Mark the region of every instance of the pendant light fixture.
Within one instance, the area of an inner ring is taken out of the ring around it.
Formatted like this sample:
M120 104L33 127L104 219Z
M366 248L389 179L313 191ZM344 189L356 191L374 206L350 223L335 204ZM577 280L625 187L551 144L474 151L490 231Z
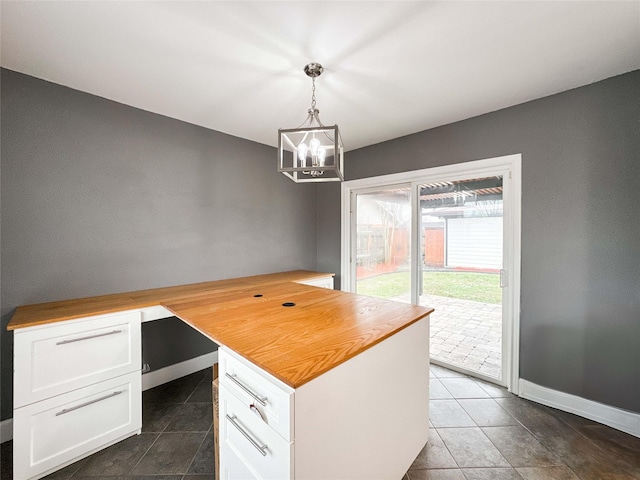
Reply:
M300 127L293 129L280 129L278 140L278 170L297 183L339 181L343 181L343 146L338 125L328 126L323 125L319 118L319 111L316 107L315 80L323 73L323 67L318 63L310 63L304 67L304 71L312 80L312 98L307 118Z

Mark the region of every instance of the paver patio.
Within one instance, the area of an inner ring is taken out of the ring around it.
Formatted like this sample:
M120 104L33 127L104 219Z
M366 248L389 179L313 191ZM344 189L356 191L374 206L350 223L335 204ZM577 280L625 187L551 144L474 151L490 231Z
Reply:
M500 304L491 304L432 295L421 295L421 305L436 309L431 316L431 331L430 354L433 359L437 360L496 378L500 378L501 372L502 309ZM408 295L395 298L400 301L408 302Z

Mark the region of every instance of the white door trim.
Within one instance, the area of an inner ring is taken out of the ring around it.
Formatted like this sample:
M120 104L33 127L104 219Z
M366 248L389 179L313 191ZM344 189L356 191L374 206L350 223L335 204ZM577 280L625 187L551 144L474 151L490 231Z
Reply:
M352 195L363 190L384 188L394 185L410 183L413 187L423 183L442 181L449 179L480 178L498 173L503 175L503 188L505 232L509 229L510 235L504 235L505 268L508 277L506 290L503 296L503 311L506 317L511 319L503 332L503 380L511 393L518 394L519 382L520 293L521 237L521 153L505 156L374 177L342 182L341 187L341 281L343 291L353 291L355 284L352 265L353 240L351 234L355 226L354 209L352 205ZM412 241L412 258L417 256L417 241ZM417 293L412 291L412 298L417 298Z

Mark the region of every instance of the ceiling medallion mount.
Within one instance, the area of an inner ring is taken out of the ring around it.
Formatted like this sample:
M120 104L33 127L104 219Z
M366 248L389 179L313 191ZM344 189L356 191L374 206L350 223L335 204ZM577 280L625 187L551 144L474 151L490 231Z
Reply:
M343 181L343 145L339 130L337 125L329 126L323 125L319 118L319 111L316 107L316 78L320 76L324 70L321 64L313 61L304 67L305 74L312 79L312 94L311 105L307 112L307 119L298 128L290 129L280 129L278 139L278 170L296 183Z
M304 67L304 71L306 75L312 78L315 78L321 75L324 69L321 64L317 63L309 63Z

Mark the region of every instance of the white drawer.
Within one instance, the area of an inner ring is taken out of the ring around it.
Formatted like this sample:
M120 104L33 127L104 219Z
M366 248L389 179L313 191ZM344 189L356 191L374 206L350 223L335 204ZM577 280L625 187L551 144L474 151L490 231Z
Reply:
M14 367L14 408L18 408L44 399L90 385L110 378L141 370L141 360L140 311L96 316L87 318L25 329L16 331L14 339L15 362Z
M141 373L137 372L126 375L14 410L13 428L20 435L14 435L14 480L22 480L33 477L37 478L75 460L139 431L141 427Z
M293 441L293 394L294 390L249 362L226 349L221 347L218 358L220 377L220 385L225 387L239 399L246 406L254 405L259 411L264 422L277 432L287 441Z
M325 277L300 281L296 282L297 283L324 288L330 289L334 290L334 278L331 276Z
M293 444L286 441L272 429L225 387L220 387L220 407L219 411L220 419L220 468L223 478L228 480L265 479L281 480L291 478L293 461Z

